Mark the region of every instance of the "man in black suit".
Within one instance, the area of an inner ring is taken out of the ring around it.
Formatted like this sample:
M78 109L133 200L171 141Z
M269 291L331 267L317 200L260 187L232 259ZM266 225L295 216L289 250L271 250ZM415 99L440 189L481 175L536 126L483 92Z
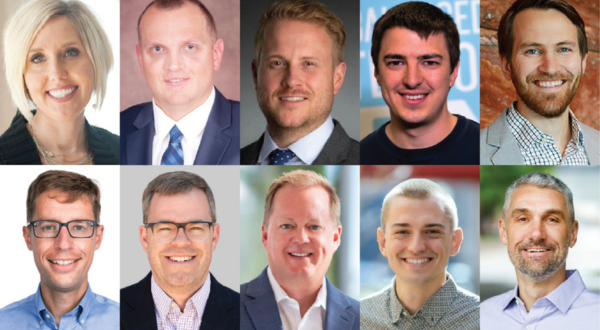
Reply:
M205 180L193 173L179 171L161 174L148 184L143 195L143 225L139 227L141 244L147 253L152 271L142 281L121 290L121 329L164 329L168 328L187 329L239 329L239 294L219 283L208 271L213 252L219 239L220 226L216 222L215 201L211 190Z
M153 96L152 102L135 105L121 113L121 150L120 157L122 165L206 165L239 164L239 102L227 100L213 85L213 74L219 69L224 49L223 40L218 39L213 16L199 0L155 0L146 7L138 22L138 44L136 48L139 63Z
M339 122L331 117L334 95L338 93L342 86L346 71L346 65L343 59L345 39L345 29L340 19L322 4L306 0L293 0L274 3L261 17L255 41L255 52L252 64L252 72L259 105L267 121L267 129L259 139L241 150L241 164L249 165L260 164L322 165L329 164L359 164L359 143L348 136Z

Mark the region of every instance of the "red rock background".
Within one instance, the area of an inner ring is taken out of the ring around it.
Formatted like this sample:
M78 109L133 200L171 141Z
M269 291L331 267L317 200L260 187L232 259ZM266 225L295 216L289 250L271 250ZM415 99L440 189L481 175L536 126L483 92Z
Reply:
M480 52L480 77L481 81L480 96L480 122L481 128L487 127L511 102L518 98L512 83L506 80L502 74L500 66L500 58L498 52L497 30L500 19L513 2L512 0L482 0L480 14L480 41L481 45ZM600 129L600 55L599 51L600 39L600 10L598 0L569 0L568 2L573 5L585 21L588 44L588 55L585 72L579 89L570 106L579 121L598 130Z

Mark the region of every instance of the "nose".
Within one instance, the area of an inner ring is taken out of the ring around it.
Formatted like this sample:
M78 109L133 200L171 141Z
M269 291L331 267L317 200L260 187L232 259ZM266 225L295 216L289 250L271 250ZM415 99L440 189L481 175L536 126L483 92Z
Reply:
M49 60L50 64L50 70L49 75L51 80L54 81L59 81L66 78L68 74L65 64L60 58L56 58L52 60Z
M301 69L295 66L290 64L285 70L283 79L282 80L282 86L287 88L289 89L293 89L301 86L302 81L302 77Z
M403 83L406 87L410 89L414 89L416 88L422 83L423 77L417 64L408 63L406 67L403 78Z
M64 226L60 228L58 235L55 239L55 245L57 249L64 250L72 249L74 245L73 239L70 235L66 226Z
M545 240L546 236L546 230L545 223L540 219L538 219L530 222L529 235L530 240L534 242L542 241Z
M165 62L165 70L172 71L177 71L183 69L185 66L183 56L180 52L176 51L169 51L166 57Z
M309 242L309 237L308 232L306 228L299 228L294 231L292 238L292 242L300 244L307 243Z
M560 67L558 60L555 53L553 52L546 52L542 55L540 64L538 68L539 71L542 72L549 74L554 74L559 71Z
M191 241L187 238L184 227L181 227L177 229L177 233L175 239L170 243L173 245L179 246L183 246L190 245Z
M426 249L424 238L419 234L414 234L410 239L407 250L412 253L417 253L425 251Z

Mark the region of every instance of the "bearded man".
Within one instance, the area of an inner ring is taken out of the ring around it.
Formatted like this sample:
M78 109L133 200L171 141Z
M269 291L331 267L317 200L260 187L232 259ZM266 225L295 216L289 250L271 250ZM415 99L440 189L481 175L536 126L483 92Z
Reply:
M576 93L586 66L587 52L587 41L584 21L574 8L564 0L517 0L502 17L498 29L498 46L501 59L501 67L504 77L514 84L519 99L514 102L488 127L480 131L480 165L596 165L600 164L599 132L579 122L568 106Z

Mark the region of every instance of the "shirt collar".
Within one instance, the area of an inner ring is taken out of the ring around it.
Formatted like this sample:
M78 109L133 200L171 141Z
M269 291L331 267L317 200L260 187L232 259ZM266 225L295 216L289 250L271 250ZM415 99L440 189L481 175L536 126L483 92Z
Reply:
M276 302L278 303L285 300L295 300L287 295L287 294L281 287L277 281L274 277L269 266L267 270L269 281L273 290ZM318 293L315 301L311 307L322 307L324 311L326 309L327 291L327 287L325 278L323 278L323 282L321 288Z
M151 292L153 297L155 308L159 317L164 324L172 302L173 300L157 283L153 275L151 276ZM191 302L197 313L200 320L202 319L203 314L210 291L211 281L209 273L207 278L201 288L187 300L186 307Z
M401 316L406 317L415 317L419 315L431 326L435 326L439 321L452 306L452 301L455 300L458 290L456 285L452 277L449 273L446 273L447 280L443 286L412 316L410 316L409 312L401 303L396 294L396 279L394 276L392 287L390 291L391 321L393 323L397 323Z
M557 307L565 315L575 301L586 288L584 283L578 271L576 270L567 270L566 273L567 279L546 296L539 299L546 299ZM518 295L519 289L517 284L513 290L513 294L508 296L502 304L504 310L509 307L511 303L520 299Z
M76 313L76 321L83 325L93 307L95 300L95 295L92 291L88 282L87 284L87 289L83 297L78 304L73 310L66 314ZM41 296L41 284L40 284L37 291L35 295L34 302L37 314L40 317L40 321L44 320L44 315L49 312L46 307ZM55 317L52 315L53 321Z
M516 110L516 105L517 101L514 101L510 106L507 115L507 121L511 130L515 136L518 136L517 141L521 149L529 149L535 141L540 141L544 138L554 141L552 137L542 132L524 117ZM583 146L584 140L583 133L578 121L574 115L570 108L568 108L571 127L571 132L572 138L570 142L575 144L577 146Z
M318 156L334 130L334 125L331 115L319 127L292 144L287 148L294 152L299 159L304 163L308 165L312 164ZM258 163L263 162L273 150L280 148L273 140L267 129L264 135L265 136L261 150L259 154Z
M161 108L156 104L154 99L152 99L155 131L155 135L159 137L162 140L167 136L175 123L185 138L192 140L201 135L206 125L211 110L214 103L215 95L215 89L213 87L209 96L205 102L177 122L167 116Z

